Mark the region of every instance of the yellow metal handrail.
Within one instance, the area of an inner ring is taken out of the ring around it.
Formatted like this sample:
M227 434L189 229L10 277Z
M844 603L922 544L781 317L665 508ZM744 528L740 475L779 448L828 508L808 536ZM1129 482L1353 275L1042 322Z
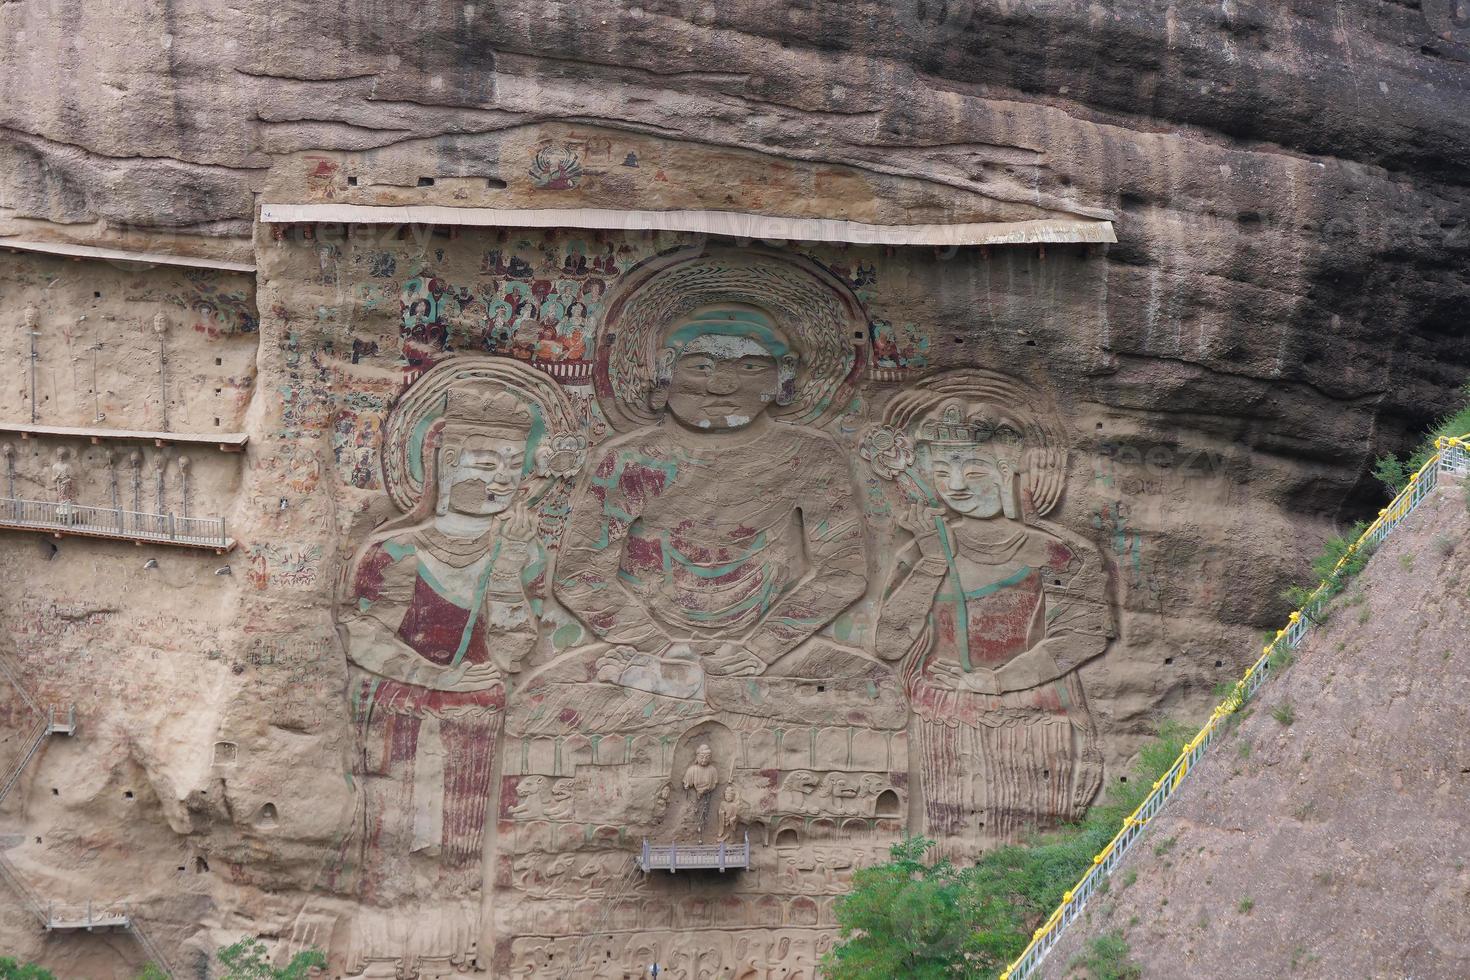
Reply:
M1076 919L1087 900L1118 863L1152 817L1157 814L1213 740L1225 719L1238 710L1269 678L1273 653L1294 649L1305 636L1316 612L1337 593L1339 572L1363 548L1375 549L1434 488L1442 468L1470 474L1470 433L1460 437L1439 437L1435 443L1436 451L1409 480L1407 484L1379 514L1377 518L1350 546L1328 575L1275 636L1194 737L1183 748L1178 758L1153 786L1151 794L1124 821L1119 833L1093 858L1092 866L1073 888L1065 892L1061 903L1035 932L1025 951L1000 974L997 980L1024 980L1031 975L1059 938L1066 926Z

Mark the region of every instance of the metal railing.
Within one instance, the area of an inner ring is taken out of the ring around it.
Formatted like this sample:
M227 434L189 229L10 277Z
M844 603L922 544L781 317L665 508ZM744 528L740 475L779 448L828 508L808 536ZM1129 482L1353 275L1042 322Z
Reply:
M127 929L143 950L151 962L155 964L165 977L173 978L174 974L170 965L159 948L145 931L137 917L132 911L131 907L125 907L128 919Z
M125 929L134 937L150 960L168 977L174 976L165 958L143 929L131 907L122 903L98 907L90 901L80 905L64 904L42 899L26 882L9 859L0 850L0 878L20 899L23 906L46 931L93 930L115 928ZM62 716L54 706L43 709L25 688L15 670L0 656L0 675L10 682L38 721L27 733L22 754L0 785L0 804L7 797L43 743L53 734L75 735L77 726L75 706L70 706Z
M224 518L188 517L171 514L159 514L54 501L38 501L0 496L0 526L110 537L224 550L234 545L227 535Z
M40 722L27 732L25 746L21 755L0 786L0 803L8 795L20 778L29 763L39 749L40 745L48 738L52 731L48 717L43 716Z
M89 900L83 904L61 903L49 900L45 905L46 929L52 931L75 930L93 931L101 929L114 928L130 929L131 925L126 904L99 906Z
M1094 895L1179 786L1223 729L1227 719L1255 695L1271 676L1275 655L1297 649L1330 600L1341 591L1343 569L1360 554L1370 555L1435 488L1443 471L1462 476L1470 475L1470 434L1458 438L1440 437L1436 442L1436 451L1371 525L1348 548L1346 553L1298 610L1290 614L1287 625L1280 630L1224 700L1214 710L1203 728L1186 744L1170 768L1154 784L1151 793L1127 819L1113 840L1093 859L1093 865L1073 888L1064 893L1061 903L1035 932L1027 948L999 976L998 980L1024 980L1033 974L1070 924L1080 917L1088 899Z
M0 851L0 879L17 894L26 910L35 918L42 927L49 929L49 915L39 896L26 884L10 861Z
M642 871L666 870L672 873L681 870L717 870L721 872L728 870L747 869L750 865L750 841L747 833L742 844L729 845L724 842L710 845L699 844L691 845L685 844L653 845L644 839L639 863Z
M568 972L564 974L564 980L580 980L582 967L585 962L593 944L598 938L611 935L606 930L607 922L623 898L635 888L642 876L642 869L640 859L636 857L629 860L628 871L609 890L603 901L596 925L579 942L569 963Z

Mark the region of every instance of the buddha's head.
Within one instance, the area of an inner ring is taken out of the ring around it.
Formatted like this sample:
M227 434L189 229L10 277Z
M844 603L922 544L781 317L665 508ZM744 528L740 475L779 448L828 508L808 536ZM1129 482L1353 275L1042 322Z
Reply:
M659 352L653 399L656 408L664 407L683 425L702 430L736 430L751 424L772 405L788 405L794 397L798 357L769 312L747 304L724 303L701 306L677 320L668 331Z
M702 744L697 748L695 758L696 764L702 767L710 765L712 758L712 750L708 744Z

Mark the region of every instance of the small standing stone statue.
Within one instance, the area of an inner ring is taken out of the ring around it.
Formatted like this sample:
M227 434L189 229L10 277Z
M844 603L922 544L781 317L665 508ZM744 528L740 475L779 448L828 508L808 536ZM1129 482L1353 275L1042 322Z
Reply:
M64 447L58 447L55 454L55 461L51 468L51 480L58 504L58 517L63 522L70 522L73 516L76 497L74 471L69 459L69 451Z
M654 824L660 824L664 819L668 809L672 788L672 783L664 783L659 788L654 801L652 820Z
M699 843L703 843L714 791L719 782L719 772L712 762L712 751L707 744L702 744L697 748L694 762L686 768L682 782L690 801L686 830L692 832Z
M733 840L736 834L741 815L740 811L741 807L733 784L727 784L723 796L718 812L718 830L716 838L717 843L727 843Z

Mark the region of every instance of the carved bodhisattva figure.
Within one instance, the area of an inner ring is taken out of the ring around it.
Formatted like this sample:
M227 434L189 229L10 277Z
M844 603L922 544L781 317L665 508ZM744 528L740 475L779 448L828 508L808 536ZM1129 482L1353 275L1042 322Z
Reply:
M538 536L537 502L551 480L572 475L580 458L556 431L567 424L564 407L532 370L504 362L478 373L466 359L435 368L406 393L390 422L384 469L391 492L409 512L372 535L352 566L340 626L353 669L351 693L359 737L360 823L348 864L356 869L356 888L363 905L383 909L379 916L363 912L355 958L369 970L412 969L412 963L464 966L480 938L482 839L508 684L537 639L547 554ZM418 926L403 927L417 910Z
M878 628L878 652L890 657L907 655L906 678L911 700L924 823L912 831L943 838L1014 840L1027 828L1079 818L1101 782L1101 758L1077 667L1104 652L1113 631L1106 575L1100 556L1085 542L1059 527L1039 521L1059 501L1066 467L1057 423L1020 386L990 372L965 371L936 376L895 397L886 410L887 425L869 434L862 451L880 475L900 482L910 500L901 520L913 537L902 551L887 590Z
M764 309L738 302L701 306L669 322L660 333L652 401L661 418L611 445L598 461L573 509L557 573L557 596L612 648L597 665L597 680L674 697L697 697L706 676L757 675L832 619L865 591L864 541L847 464L838 445L820 432L774 419L770 411L792 399L801 357L793 334Z
M728 843L735 839L741 819L741 805L737 795L735 787L731 784L726 786L721 804L718 809L718 826L716 841L722 843Z

